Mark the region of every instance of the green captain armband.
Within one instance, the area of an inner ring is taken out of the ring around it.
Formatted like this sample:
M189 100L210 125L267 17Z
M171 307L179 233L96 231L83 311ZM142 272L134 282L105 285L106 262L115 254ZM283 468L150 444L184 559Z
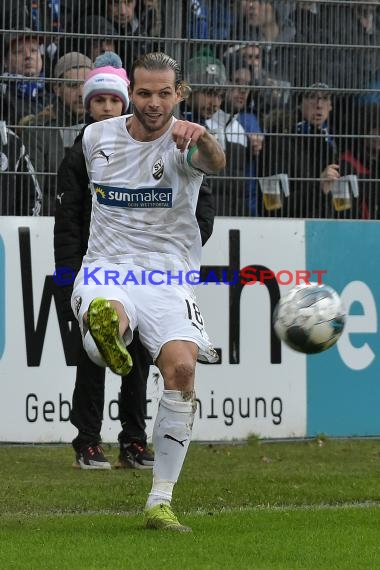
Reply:
M194 165L192 163L191 158L195 151L199 149L198 148L197 145L193 145L188 151L187 156L187 161L190 166L194 167Z

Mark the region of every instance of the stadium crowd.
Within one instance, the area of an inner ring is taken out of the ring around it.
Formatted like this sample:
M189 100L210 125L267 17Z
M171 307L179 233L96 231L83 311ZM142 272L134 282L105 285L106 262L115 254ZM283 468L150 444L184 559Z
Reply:
M379 166L380 106L378 92L380 77L380 1L217 0L61 0L49 1L13 0L0 7L0 126L0 215L54 215L57 192L57 174L60 163L88 118L83 103L83 84L97 56L106 51L117 52L127 72L138 56L151 51L165 51L180 61L193 93L180 110L185 116L201 123L218 138L228 157L224 172L208 179L216 200L216 215L367 219L379 219Z

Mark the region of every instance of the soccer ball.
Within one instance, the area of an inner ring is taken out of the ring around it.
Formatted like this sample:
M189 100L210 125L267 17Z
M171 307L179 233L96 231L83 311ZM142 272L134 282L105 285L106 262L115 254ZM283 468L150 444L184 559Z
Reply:
M274 328L277 336L291 348L297 351L308 354L321 353L334 345L342 334L345 323L345 310L339 295L332 287L321 284L311 283L294 287L279 301L274 310L273 319Z

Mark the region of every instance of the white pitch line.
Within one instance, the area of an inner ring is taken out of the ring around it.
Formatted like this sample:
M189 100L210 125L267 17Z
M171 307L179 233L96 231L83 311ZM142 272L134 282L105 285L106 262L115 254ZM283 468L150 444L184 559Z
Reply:
M178 511L181 515L190 516L206 516L211 514L214 516L232 513L243 512L274 512L297 511L350 510L348 509L369 509L371 508L380 509L380 502L372 501L366 501L364 502L348 502L336 504L295 505L263 505L232 507L224 507L217 509L210 508L208 509L200 509L188 511ZM3 513L4 518L10 519L15 518L23 518L27 519L36 518L61 517L72 516L70 517L93 516L104 516L133 517L142 515L142 511L115 511L104 509L99 510L91 510L79 512L53 510L48 512L38 513L15 512L9 513Z
M206 515L211 512L214 514L218 514L240 512L271 511L275 512L294 511L304 511L313 510L317 511L330 510L359 509L374 508L380 508L380 502L374 501L366 501L364 502L349 502L334 504L329 504L325 503L321 504L303 504L297 505L293 504L275 505L266 504L253 506L231 507L223 507L214 511L211 509L202 509L195 512L185 513L192 515Z

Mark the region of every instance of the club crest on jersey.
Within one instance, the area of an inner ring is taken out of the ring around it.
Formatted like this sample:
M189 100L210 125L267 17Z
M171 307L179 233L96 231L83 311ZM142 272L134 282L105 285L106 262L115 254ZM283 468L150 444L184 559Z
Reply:
M153 164L152 170L152 174L154 178L154 179L158 180L162 178L164 171L164 165L163 160L164 159L160 158Z
M95 193L98 203L108 206L114 206L126 208L172 208L172 188L160 187L151 187L135 188L131 189L102 185L95 185Z

